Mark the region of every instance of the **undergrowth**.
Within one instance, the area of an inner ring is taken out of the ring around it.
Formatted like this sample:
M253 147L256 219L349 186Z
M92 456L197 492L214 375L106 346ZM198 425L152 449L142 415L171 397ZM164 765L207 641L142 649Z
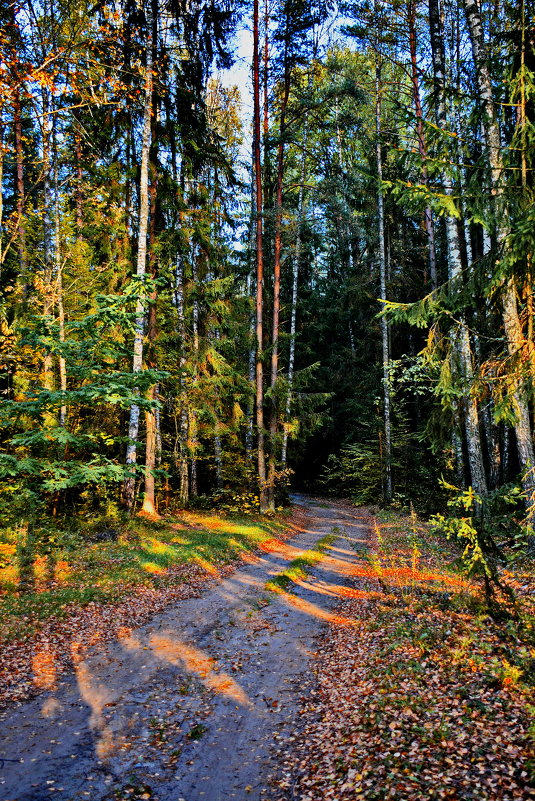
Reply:
M245 553L253 551L285 527L284 514L268 520L259 516L241 517L189 512L155 521L137 516L119 529L111 531L103 541L88 541L87 530L59 531L43 545L39 542L35 543L30 559L17 548L3 548L8 553L0 569L0 642L28 636L34 632L37 623L53 617L59 618L71 612L73 604L82 606L91 602L116 603L128 595L132 588L142 586L163 587L181 583L184 578L179 568L188 565L196 565L209 574Z

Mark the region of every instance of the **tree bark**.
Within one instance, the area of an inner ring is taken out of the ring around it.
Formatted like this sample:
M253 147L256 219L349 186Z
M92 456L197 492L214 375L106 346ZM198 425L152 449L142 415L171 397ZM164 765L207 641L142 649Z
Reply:
M15 148L16 166L16 176L17 198L16 202L17 216L19 263L20 275L23 287L23 294L26 295L27 291L27 264L26 241L24 219L25 199L24 176L24 162L22 138L22 130L20 88L18 80L14 88L13 99L13 117Z
M139 195L140 199L137 263L136 274L141 284L145 278L147 259L147 241L149 210L149 162L151 135L152 101L153 97L152 52L153 43L152 20L150 5L147 10L148 36L146 51L145 90L142 142ZM128 473L123 486L123 497L126 508L130 511L133 509L135 497L135 467L137 460L137 439L139 430L140 408L136 402L131 404L128 432L128 443L126 453L126 465ZM144 300L141 296L137 301L135 316L135 330L132 371L134 375L141 372L143 363L143 348L145 305Z
M501 149L500 133L495 108L492 84L487 59L480 13L476 0L464 0L464 6L470 37L478 87L484 114L482 122L490 171L491 189L496 227L496 239L499 250L504 251L509 231L509 217L502 184L504 170ZM513 366L511 376L511 393L516 416L515 432L523 485L530 523L535 517L535 457L528 404L522 384L522 379L518 376L514 362L521 353L526 344L518 311L515 278L509 275L504 281L501 292L504 328L509 356Z
M487 494L487 485L483 461L477 401L471 393L471 386L473 378L473 368L468 329L462 320L458 330L452 337L452 344L465 392L464 403L465 432L467 441L468 460L472 485L478 496L483 497ZM429 16L433 71L436 95L436 115L438 127L444 131L448 128L445 100L445 62L443 32L438 0L429 0ZM449 278L452 288L462 280L462 267L461 252L457 220L450 214L445 214ZM446 195L453 197L453 184L446 168L442 175L443 190Z
M378 247L380 282L380 293L381 299L386 300L387 290L386 291L387 274L385 244L385 231L384 208L383 177L381 139L381 67L379 62L380 56L376 53L375 82L376 101L375 106L376 140L377 195L378 217ZM381 316L382 359L383 405L384 437L384 498L387 504L391 502L393 490L392 479L392 444L391 421L391 400L389 367L390 361L388 323L385 316Z
M306 156L307 130L305 126L304 137L304 147L302 152L301 169L298 204L296 240L294 255L292 282L292 292L290 334L290 346L288 364L286 405L285 410L285 423L287 424L290 418L295 364L296 336L297 308L299 273L299 265L301 253L301 228L303 220L304 206L304 186L306 175ZM286 469L287 457L288 433L287 425L284 426L281 454L281 462L283 470Z
M279 356L280 311L281 265L282 241L283 184L284 176L284 139L286 131L286 112L290 89L291 72L288 60L288 39L285 39L283 96L281 100L279 130L279 141L277 151L277 166L275 212L274 260L273 271L273 305L271 371L270 380L271 394L270 439L268 477L268 507L272 512L275 508L275 484L277 457L278 412L277 391Z
M155 282L158 275L158 262L156 256L156 237L158 190L158 141L156 127L156 113L158 106L158 98L153 86L150 145L149 168L150 182L149 191L150 207L149 246L148 261L150 277ZM151 517L157 517L154 471L156 467L158 426L155 407L145 410L146 442L145 454L144 491L142 512ZM157 309L157 292L155 283L151 289L147 331L147 366L151 369L156 369ZM158 49L158 0L152 0L152 64L157 63ZM148 392L148 399L154 403L157 399L158 387L153 385Z
M179 383L181 395L180 402L179 453L178 461L179 479L179 498L182 506L186 506L189 499L188 443L188 412L186 398L186 378L185 373L186 361L185 350L186 334L184 300L184 270L182 260L179 256L176 268L176 301L178 321L178 331L180 342L179 373Z
M260 93L259 32L259 0L254 0L253 7L253 93L254 101L253 124L253 145L255 181L256 247L256 414L257 436L257 457L260 511L264 513L267 509L263 403L263 264L263 236L262 179L260 149L261 145L260 122Z
M424 186L428 185L427 160L427 151L424 132L423 119L423 113L421 101L417 61L416 19L416 0L408 0L407 9L409 32L409 46L411 62L411 75L416 121L416 128L419 153L422 161L421 178ZM428 262L432 289L437 289L438 285L434 219L431 207L427 204L424 213L424 221L428 242Z
M56 117L54 116L52 127L52 147L54 194L54 252L56 297L57 301L60 347L65 341L65 319L63 297L63 269L61 249L61 224L59 182L59 173L56 128ZM58 362L59 366L60 388L64 394L67 390L67 373L65 356L60 351ZM59 426L64 427L66 423L67 413L67 407L64 400L60 406L59 417Z

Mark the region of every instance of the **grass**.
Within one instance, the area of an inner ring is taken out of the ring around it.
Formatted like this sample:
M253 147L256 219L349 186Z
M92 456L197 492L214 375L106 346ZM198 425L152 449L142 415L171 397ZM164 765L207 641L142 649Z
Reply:
M272 591L287 590L290 585L306 577L310 569L316 565L322 558L325 551L337 538L337 534L328 534L318 540L316 544L316 549L303 551L300 555L290 562L288 566L282 571L274 576L270 581L266 583L266 588Z
M68 614L74 604L82 606L91 602L112 603L120 601L136 586L168 586L185 581L178 567L196 564L208 573L215 573L219 568L256 549L263 543L279 534L286 526L284 516L280 515L275 519L226 517L208 513L185 513L180 516L154 521L135 517L120 532L117 541L93 543L84 540L84 532L63 534L58 532L54 550L46 554L34 555L29 567L33 578L26 591L21 591L19 566L15 554L11 563L0 569L0 642L32 635L38 622Z

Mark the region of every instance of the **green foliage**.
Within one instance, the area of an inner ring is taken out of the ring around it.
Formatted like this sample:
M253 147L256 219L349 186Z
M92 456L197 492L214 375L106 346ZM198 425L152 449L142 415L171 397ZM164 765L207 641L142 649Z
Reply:
M507 485L482 498L476 494L471 486L466 489L460 489L442 480L443 487L452 494L448 503L449 514L435 514L430 521L435 530L459 541L462 546L461 562L468 575L479 577L483 580L488 604L492 613L518 615L516 600L511 587L500 579L500 567L522 554L527 544L529 532L518 517L522 504L522 489L515 485Z

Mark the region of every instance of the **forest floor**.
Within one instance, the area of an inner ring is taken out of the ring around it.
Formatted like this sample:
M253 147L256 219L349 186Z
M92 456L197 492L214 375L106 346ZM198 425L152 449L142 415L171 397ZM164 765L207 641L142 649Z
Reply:
M83 617L50 620L30 636L34 643L31 677L19 666L22 682L4 675L18 704L8 706L1 716L0 799L6 801L154 799L158 801L222 801L226 799L268 799L280 779L275 742L289 749L297 736L302 708L312 688L312 661L317 642L327 623L348 631L356 625L356 618L335 612L339 599L350 591L361 548L365 547L370 529L367 513L344 504L301 499L296 507L301 510L290 541L260 533L256 537L260 552L243 557L247 563L231 573L229 566L217 572L210 586L195 586L196 575L187 577L176 587L149 587L102 608L97 622L117 615L120 625L109 618L106 625L115 637L89 652L77 648L70 628L80 625L83 637L91 627ZM63 665L61 644L67 634L71 644L69 665ZM147 593L152 594L152 618L146 623ZM232 538L232 524L221 521L228 538ZM157 594L163 594L166 608L158 608ZM95 618L95 602L89 602L89 615Z
M381 512L374 519L368 550L361 551L353 574L354 586L335 609L339 617L356 621L350 629L329 622L313 663L316 685L300 709L302 726L291 750L280 748L279 757L283 775L276 780L279 790L271 796L278 801L440 801L508 801L535 798L535 652L533 633L535 605L535 559L524 555L513 569L501 570L501 580L514 589L525 622L521 626L505 619L498 623L487 614L480 581L468 581L459 570L459 548L411 516Z
M6 694L15 699L0 715L0 801L120 801L146 799L157 801L441 801L521 801L535 797L535 708L533 701L535 650L518 626L495 622L485 611L478 581L468 581L459 571L458 548L412 516L358 509L344 503L296 496L292 521L239 522L211 515L193 515L179 523L146 524L148 538L129 553L129 544L102 547L96 580L120 570L119 597L73 609L66 616L27 621L28 641L12 641L0 658L12 673L1 678ZM535 579L534 561L527 558L501 577L515 589L526 616L533 615ZM150 564L162 581L132 589ZM164 561L178 556L168 548L184 548L182 567ZM58 597L48 602L57 610Z

